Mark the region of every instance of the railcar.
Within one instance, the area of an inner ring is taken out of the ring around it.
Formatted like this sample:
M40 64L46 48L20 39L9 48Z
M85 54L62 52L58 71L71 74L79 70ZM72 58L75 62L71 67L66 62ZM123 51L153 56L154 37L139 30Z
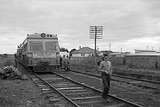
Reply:
M60 64L60 49L57 35L55 34L37 33L33 33L35 34L27 34L27 36L23 43L19 45L17 49L17 53L15 55L16 58L15 62L16 64L19 63L26 67L30 69L34 69L34 71L42 72L50 70L51 68L55 69L59 68Z

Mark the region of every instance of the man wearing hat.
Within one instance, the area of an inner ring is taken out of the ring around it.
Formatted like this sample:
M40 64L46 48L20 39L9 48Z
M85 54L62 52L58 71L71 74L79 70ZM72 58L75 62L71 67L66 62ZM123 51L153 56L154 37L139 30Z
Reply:
M110 56L105 56L107 57L102 57L102 61L101 61L99 66L99 70L101 73L102 80L103 86L103 92L102 96L103 98L107 98L108 92L109 94L110 84L110 80L112 72L112 66L110 60Z

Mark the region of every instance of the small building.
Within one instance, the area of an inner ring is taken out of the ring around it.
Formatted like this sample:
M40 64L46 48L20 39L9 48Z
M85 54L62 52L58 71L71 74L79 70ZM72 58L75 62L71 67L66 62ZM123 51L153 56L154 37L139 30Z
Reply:
M152 54L153 55L159 53L157 51L151 50L139 50L135 49L135 54L138 55L148 55Z
M93 56L94 54L94 49L87 47L83 47L78 50L76 50L72 52L72 57L84 57Z
M134 68L149 69L160 69L160 53L152 50L135 50L135 53L133 54L126 55L126 62L127 66L132 67L130 68Z

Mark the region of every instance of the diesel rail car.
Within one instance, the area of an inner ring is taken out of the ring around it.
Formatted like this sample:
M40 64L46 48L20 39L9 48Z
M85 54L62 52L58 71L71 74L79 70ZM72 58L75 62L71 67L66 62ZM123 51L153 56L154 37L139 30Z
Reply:
M27 36L23 43L18 46L17 53L15 55L15 63L18 64L18 63L21 64L26 67L30 69L34 69L34 71L43 72L47 70L50 70L50 68L56 69L59 68L60 64L60 49L57 35L55 34L37 33L33 33L35 34L27 34Z

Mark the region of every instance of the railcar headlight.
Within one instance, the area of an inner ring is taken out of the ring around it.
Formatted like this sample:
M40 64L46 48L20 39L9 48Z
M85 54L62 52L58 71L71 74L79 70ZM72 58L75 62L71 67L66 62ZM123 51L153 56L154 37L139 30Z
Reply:
M28 57L33 57L33 53L31 52L29 52L28 55Z

